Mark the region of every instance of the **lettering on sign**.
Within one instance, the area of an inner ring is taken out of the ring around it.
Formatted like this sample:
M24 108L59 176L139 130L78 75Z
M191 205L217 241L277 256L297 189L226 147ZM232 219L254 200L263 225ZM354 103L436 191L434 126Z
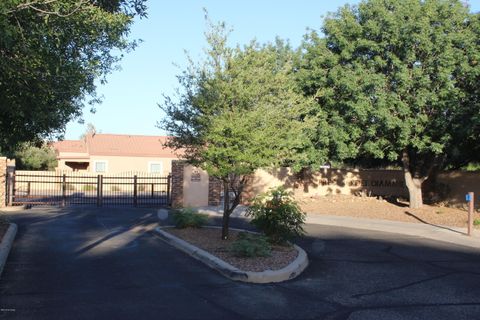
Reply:
M199 182L201 181L201 177L200 172L199 170L195 168L195 169L192 170L191 177L191 181L194 182Z
M401 188L405 187L405 182L402 180L390 179L392 180L383 179L385 180L376 180L358 179L354 179L356 180L351 180L347 183L349 187L374 187ZM339 182L337 178L321 178L318 183L323 186L330 185L335 185Z

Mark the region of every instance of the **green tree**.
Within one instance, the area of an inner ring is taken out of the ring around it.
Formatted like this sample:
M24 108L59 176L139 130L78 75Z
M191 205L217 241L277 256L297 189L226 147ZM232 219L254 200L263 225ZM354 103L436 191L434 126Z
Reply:
M211 25L205 37L209 45L204 62L196 63L190 60L190 67L178 77L180 85L179 96L174 99L167 97L161 107L167 116L158 124L172 136L169 142L170 147L182 150L184 158L190 163L204 168L211 176L216 177L223 182L224 200L222 239L228 238L229 217L240 201L240 196L250 174L258 168L281 164L284 159L292 159L295 149L300 148L309 139L302 138L302 123L296 120L306 104L302 94L295 91L295 84L292 76L293 54L292 50L280 40L273 44L263 45L253 42L244 47L231 48L227 46L227 31L224 24ZM230 192L234 193L234 198L230 200Z
M54 170L57 165L56 153L51 147L45 144L38 146L28 143L27 143L22 146L15 153L16 165L17 169L28 170Z
M53 133L61 133L68 121L80 117L84 106L87 102L93 104L99 101L95 95L95 79L105 81L105 77L112 69L121 57L118 52L135 48L136 42L126 39L135 15L145 16L145 0L1 0L0 5L0 151L4 153L12 153L18 143L35 140L40 141L45 137Z
M479 153L467 152L468 148L478 150L479 118L479 102L478 89L480 52L478 14L473 14L458 0L369 0L361 2L358 6L345 6L325 19L322 38L314 30L307 35L302 50L302 56L297 75L298 82L307 96L313 96L318 103L314 113L317 119L320 134L313 138L318 148L328 150L328 158L341 161L358 158L382 159L400 163L404 169L406 185L409 191L411 209L422 206L422 185L434 168L443 168L457 162L463 157L470 157L467 162L474 160Z

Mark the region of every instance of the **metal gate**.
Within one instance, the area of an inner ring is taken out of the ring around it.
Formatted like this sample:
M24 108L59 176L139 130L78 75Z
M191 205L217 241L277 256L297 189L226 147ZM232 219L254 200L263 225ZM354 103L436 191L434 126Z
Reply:
M170 206L171 176L161 176L154 174L148 174L100 175L69 173L43 172L16 172L11 174L8 180L9 205L85 205L108 206Z

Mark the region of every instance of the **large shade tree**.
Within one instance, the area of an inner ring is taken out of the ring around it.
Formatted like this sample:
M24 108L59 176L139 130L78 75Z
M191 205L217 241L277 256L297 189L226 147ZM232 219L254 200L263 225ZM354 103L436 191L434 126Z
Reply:
M279 165L286 159L294 159L295 150L303 148L303 144L309 140L302 137L302 123L298 121L298 116L306 105L306 100L296 88L292 73L293 52L283 41L278 41L274 44L260 45L255 41L244 47L231 48L227 44L227 33L224 24L210 25L206 38L208 44L204 61L197 63L191 62L189 68L178 77L180 84L177 97L167 97L161 106L167 117L158 124L172 136L168 146L182 150L182 156L190 163L204 168L210 175L223 181L224 201L222 239L228 238L229 217L240 201L240 196L247 181L247 177L258 168ZM230 200L230 193L235 197Z
M146 16L145 0L1 0L0 5L0 152L9 153L21 142L41 139L53 133L61 133L67 122L80 116L83 108L87 102L96 103L95 80L104 81L107 73L111 71L120 57L119 52L133 48L136 42L126 39L135 15Z
M304 43L297 78L305 94L314 97L318 104L315 111L322 134L313 138L318 148L328 150L330 159L344 160L359 158L381 159L400 163L404 169L406 185L409 191L411 209L422 206L422 184L429 176L432 170L478 159L479 154L468 150L479 148L478 137L480 120L479 111L478 82L480 78L479 23L478 14L471 14L468 8L459 0L370 0L361 2L358 6L345 6L326 17L323 29L324 37L313 31L308 34Z

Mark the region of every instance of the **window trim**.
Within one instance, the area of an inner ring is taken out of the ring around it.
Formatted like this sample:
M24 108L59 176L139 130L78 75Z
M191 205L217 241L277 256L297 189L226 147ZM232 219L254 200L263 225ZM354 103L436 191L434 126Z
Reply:
M148 164L148 173L159 174L163 174L163 162L161 161L149 161ZM151 164L152 166L153 164L158 165L160 165L160 171L158 172L152 172L151 168Z
M93 163L93 172L96 173L100 174L103 173L107 173L108 171L108 160L95 160ZM100 171L102 172L97 171L97 166L96 168L97 163L104 163L105 165L105 171Z

